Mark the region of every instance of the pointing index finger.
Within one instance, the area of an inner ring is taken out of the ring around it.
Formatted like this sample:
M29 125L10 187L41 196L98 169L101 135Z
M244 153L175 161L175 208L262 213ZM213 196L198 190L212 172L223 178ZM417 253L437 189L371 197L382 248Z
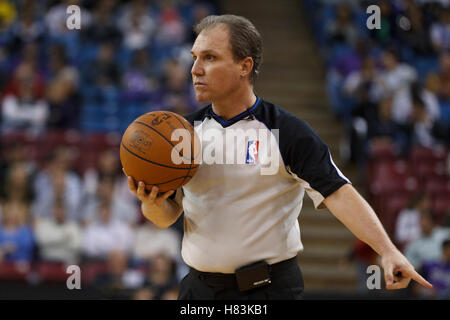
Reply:
M426 280L419 274L415 271L412 271L412 273L410 275L411 278L420 284L428 288L432 288L434 286Z

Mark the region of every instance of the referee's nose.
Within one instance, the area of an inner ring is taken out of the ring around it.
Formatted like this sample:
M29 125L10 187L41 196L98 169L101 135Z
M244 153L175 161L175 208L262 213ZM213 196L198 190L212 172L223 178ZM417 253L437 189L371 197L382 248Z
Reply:
M200 76L204 75L204 70L202 66L201 67L200 59L196 59L193 64L191 69L191 73L194 79L194 76Z

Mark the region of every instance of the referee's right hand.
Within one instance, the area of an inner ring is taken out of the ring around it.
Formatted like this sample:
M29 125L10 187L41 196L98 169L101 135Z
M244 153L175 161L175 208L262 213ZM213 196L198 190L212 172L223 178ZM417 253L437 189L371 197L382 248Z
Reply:
M136 184L135 180L130 176L127 175L123 169L124 173L127 177L129 189L138 197L141 202L141 206L142 214L159 228L167 228L175 222L182 213L182 207L175 201L168 199L175 191L173 190L160 194L158 187L152 186L150 192L146 192L146 186L144 182L140 181Z
M138 198L141 202L148 206L161 206L165 200L173 194L175 190L172 190L162 194L159 194L159 188L156 186L152 186L150 192L146 191L147 187L143 181L139 181L137 184L133 177L127 175L122 167L122 169L127 178L129 188Z

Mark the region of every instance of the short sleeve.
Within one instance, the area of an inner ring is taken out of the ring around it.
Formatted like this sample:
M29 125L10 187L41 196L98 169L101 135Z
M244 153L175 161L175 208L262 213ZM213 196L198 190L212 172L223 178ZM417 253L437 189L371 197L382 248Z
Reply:
M310 127L307 123L299 119L294 118L286 121L286 128L280 131L280 145L285 163L291 174L302 181L306 191L313 201L316 209L324 208L322 201L343 185L350 182L337 167L333 161L328 147ZM282 141L283 135L285 142Z

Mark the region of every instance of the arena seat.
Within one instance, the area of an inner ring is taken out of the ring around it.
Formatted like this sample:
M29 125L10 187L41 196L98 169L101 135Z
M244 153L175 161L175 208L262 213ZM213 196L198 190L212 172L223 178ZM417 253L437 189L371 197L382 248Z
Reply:
M410 158L413 165L416 166L423 162L430 163L444 163L447 158L447 149L441 146L438 146L434 148L429 148L421 146L415 146L411 149Z
M389 234L393 234L395 230L396 221L399 213L402 209L406 208L410 200L411 194L408 192L399 192L392 196L386 197L383 203L382 207L379 212L379 217L380 215L382 221L385 228Z
M92 283L98 275L106 273L107 267L106 263L102 262L89 262L87 263L86 263L81 266L82 282L87 285L93 284Z
M69 276L66 272L66 268L64 263L56 262L50 262L44 261L36 264L36 270L39 277L40 281L45 282L51 283L60 282L65 282Z
M423 182L424 182L429 179L438 179L442 177L445 177L446 173L446 169L444 163L440 162L435 163L434 161L430 162L422 162L417 165L415 173L419 180Z
M425 191L433 195L447 195L450 199L450 178L446 177L447 176L443 176L441 177L434 177L427 180L425 184Z
M102 133L93 133L85 136L85 142L83 146L84 149L97 150L104 150L110 148L114 148L119 147L121 139L121 135L117 133L110 133L106 134Z
M30 271L30 267L25 266L25 264L22 269L20 266L15 263L11 262L5 262L5 261L0 263L0 280L5 281L3 280L12 281L26 281L27 279L28 272Z
M443 222L444 221L442 221L446 214L450 213L450 198L449 194L445 195L438 195L434 197L432 204L432 208L433 212L437 215L437 223L439 224Z

